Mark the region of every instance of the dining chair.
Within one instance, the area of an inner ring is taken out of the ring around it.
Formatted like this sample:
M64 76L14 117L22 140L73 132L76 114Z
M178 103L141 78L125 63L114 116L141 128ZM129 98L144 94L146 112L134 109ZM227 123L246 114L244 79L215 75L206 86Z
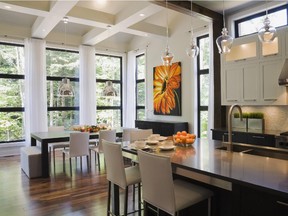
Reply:
M138 130L130 131L130 142L133 142L137 140L141 140L146 139L152 134L153 134L153 130L151 129L140 129Z
M178 215L179 211L207 199L208 201L208 215L210 215L211 199L213 192L207 189L185 181L177 179L173 180L172 168L171 164L170 157L163 156L150 153L140 150L138 150L139 165L142 183L142 189L144 204L144 213L148 203L165 212L171 215Z
M141 216L141 186L140 188L141 181L140 174L138 166L131 166L125 168L123 158L121 145L117 143L110 142L105 140L102 141L104 155L106 166L108 185L108 194L107 211L107 215L110 215L111 211L110 212L111 189L111 184L117 185L119 187L125 190L124 207L124 216L127 216L128 212L128 187L137 184L138 186L138 210L134 211L134 212L138 211L140 216Z
M48 144L50 155L51 156L52 156L51 152L53 152L53 161L54 173L55 171L55 149L60 149L58 148L64 149L68 147L69 147L69 142L58 142L54 143L50 143ZM65 130L64 126L50 126L52 127L48 127L48 132L60 132Z
M69 159L70 169L70 174L72 177L72 163L71 159L74 158L76 158L76 163L77 161L77 157L80 157L81 169L82 171L82 156L86 156L87 162L87 167L88 173L90 168L89 163L89 133L85 132L78 132L74 133L70 133L70 138L69 142L70 144L69 149L66 149L62 150L63 160L63 168L65 171L65 155L68 155Z
M101 167L100 164L100 153L103 153L102 141L103 139L111 142L115 142L116 140L116 131L115 129L113 130L100 130L99 133L99 141L97 146L90 146L89 150L90 160L90 164L91 162L91 152L94 151L95 153L95 164L96 162L96 158L99 172Z
M130 141L130 135L131 131L135 131L140 129L136 128L123 128L122 136L122 140L123 142Z

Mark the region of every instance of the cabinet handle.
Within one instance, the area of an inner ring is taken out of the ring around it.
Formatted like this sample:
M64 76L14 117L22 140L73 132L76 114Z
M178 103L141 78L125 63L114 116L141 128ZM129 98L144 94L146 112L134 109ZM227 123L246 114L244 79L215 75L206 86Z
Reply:
M278 56L276 55L279 53L274 53L276 54L271 54L263 56L264 57Z
M264 101L277 101L277 99L264 99Z
M244 101L256 101L256 99L244 99Z
M252 136L252 138L263 139L266 137L260 136Z
M228 133L225 133L223 134L228 136ZM232 135L233 136L234 136L233 132Z
M287 207L288 207L288 203L287 203L280 201L276 201L278 204L283 205Z
M247 61L246 60L248 59L238 59L240 60L235 60L235 62Z
M226 100L229 102L237 102L239 100Z

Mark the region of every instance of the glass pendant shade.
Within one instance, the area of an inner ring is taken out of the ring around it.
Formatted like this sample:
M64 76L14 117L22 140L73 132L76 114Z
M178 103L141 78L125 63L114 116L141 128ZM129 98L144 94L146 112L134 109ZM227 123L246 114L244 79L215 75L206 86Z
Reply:
M197 57L199 53L199 49L197 45L196 46L195 41L192 41L192 42L188 48L187 48L186 52L189 57L193 58Z
M222 30L222 35L217 38L216 41L217 46L220 54L225 54L230 52L233 42L234 38L229 35L228 36L228 31L226 27L225 26Z
M107 81L105 84L102 94L102 96L117 96L117 92L113 86L113 85L112 81Z
M258 32L258 36L261 42L268 43L273 41L276 36L276 31L275 27L271 26L270 23L271 23L267 15L266 18L265 18L263 23L264 25Z
M172 63L173 57L174 59L174 54L171 52L170 51L168 46L167 46L161 57L162 61L164 66L170 66Z
M58 96L63 97L67 97L71 96L70 97L74 96L74 91L69 79L65 78L64 78L60 84L58 88Z

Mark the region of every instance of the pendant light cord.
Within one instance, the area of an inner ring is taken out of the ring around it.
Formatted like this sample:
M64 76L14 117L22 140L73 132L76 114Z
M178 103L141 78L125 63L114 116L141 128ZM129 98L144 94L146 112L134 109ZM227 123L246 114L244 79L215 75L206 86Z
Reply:
M225 21L225 15L224 4L224 0L223 0L222 4L223 2L222 6L223 10L223 28L226 28Z
M193 32L192 19L193 12L192 9L192 0L191 1L191 31L190 29L191 33L191 46L193 43Z
M166 41L167 39L166 43L166 47L168 47L169 42L169 38L168 40L169 37L168 24L168 6L167 1L169 0L166 0Z
M267 0L265 1L266 11L266 17L268 17L268 7Z

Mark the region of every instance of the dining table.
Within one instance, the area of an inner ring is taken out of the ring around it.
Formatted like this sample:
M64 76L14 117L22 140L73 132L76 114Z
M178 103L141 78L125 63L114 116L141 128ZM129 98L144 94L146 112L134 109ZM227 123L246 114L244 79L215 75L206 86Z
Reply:
M42 173L41 177L46 178L50 177L50 171L49 156L48 145L49 143L64 142L68 142L70 138L70 133L81 133L80 131L66 130L62 131L52 132L33 132L30 134L31 138L31 146L36 146L38 141L40 142L41 150ZM92 139L97 139L99 136L99 132L90 132L89 134L89 138ZM116 136L118 137L122 137L123 128L116 128Z

